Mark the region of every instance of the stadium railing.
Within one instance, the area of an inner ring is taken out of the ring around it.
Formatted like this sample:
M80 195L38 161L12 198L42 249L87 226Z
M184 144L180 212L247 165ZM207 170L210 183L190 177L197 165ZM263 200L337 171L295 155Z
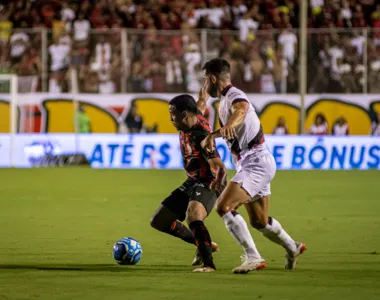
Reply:
M172 31L123 29L91 30L86 41L76 41L72 32L60 33L51 30L34 28L36 29L18 29L8 33L1 32L4 42L0 44L1 73L11 73L19 75L19 92L53 91L70 92L69 68L77 68L79 92L109 92L113 93L138 92L184 91L191 92L199 87L201 65L210 58L222 56L232 60L234 81L254 93L272 92L280 94L299 93L299 57L298 53L299 35L298 30L290 30L287 34L280 30L249 31L244 32L220 30L190 30ZM308 29L308 53L307 57L308 73L307 89L309 93L376 93L379 68L377 48L380 44L380 29ZM55 39L60 40L59 44L67 44L69 49L62 66L58 71L50 50ZM25 49L19 58L7 54L19 52L20 42ZM101 91L92 88L97 84L102 84ZM11 40L20 32L19 41ZM6 91L4 86L0 86L0 91Z

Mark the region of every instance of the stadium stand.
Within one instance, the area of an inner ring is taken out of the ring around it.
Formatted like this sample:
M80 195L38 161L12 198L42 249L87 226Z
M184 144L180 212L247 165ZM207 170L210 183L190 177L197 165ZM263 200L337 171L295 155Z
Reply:
M299 39L298 22L299 0L262 0L242 1L212 0L208 1L160 0L142 1L122 0L74 1L16 0L0 6L0 73L17 73L25 91L66 92L70 90L69 70L75 68L78 72L78 77L80 92L90 93L141 92L198 92L201 82L201 68L203 61L219 55L231 60L233 79L236 86L253 93L298 93L298 43ZM308 93L378 93L380 76L380 5L374 0L310 0L308 24Z

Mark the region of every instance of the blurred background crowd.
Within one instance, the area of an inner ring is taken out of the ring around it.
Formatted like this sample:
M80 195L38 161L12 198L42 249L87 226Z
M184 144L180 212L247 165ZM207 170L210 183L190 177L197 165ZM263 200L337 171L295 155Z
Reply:
M250 93L299 93L298 73L299 69L298 51L299 39L299 0L139 0L88 0L80 1L58 0L15 0L5 1L0 5L0 73L17 73L22 83L20 91L68 92L72 83L72 69L76 70L79 92L88 93L143 92L198 92L201 82L201 66L205 60L219 56L231 61L233 81L236 86ZM380 93L380 4L374 0L310 0L308 23L308 93Z

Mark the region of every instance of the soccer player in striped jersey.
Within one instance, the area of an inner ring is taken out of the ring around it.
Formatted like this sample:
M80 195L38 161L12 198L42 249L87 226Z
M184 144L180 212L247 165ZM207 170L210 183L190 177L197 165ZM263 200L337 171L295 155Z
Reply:
M215 204L218 195L220 195L226 184L226 169L216 150L210 151L206 151L201 147L201 143L211 131L209 126L206 120L198 109L197 104L192 96L184 94L175 97L169 103L169 107L170 117L173 124L180 133L180 146L184 165L187 175L187 179L180 187L176 189L163 201L154 214L151 220L151 226L158 230L179 238L187 242L197 246L197 253L192 265L197 265L203 263L203 267L196 268L192 272L211 272L217 270L213 261L212 252L218 251L218 245L212 242L210 235L204 223L204 221L211 212ZM191 230L181 223L185 218Z
M202 146L211 153L215 150L214 138L223 137L226 141L231 151L237 158L236 168L237 172L231 180L217 201L217 211L222 218L227 229L238 243L243 247L244 251L242 264L234 269L233 273L246 273L252 270L266 268L266 263L258 251L245 221L236 211L239 206L244 205L248 213L251 225L258 230L268 239L284 247L286 251L286 258L285 269L291 269L295 267L297 257L306 249L304 243L294 241L277 220L268 215L270 195L270 183L276 173L276 164L272 154L268 151L260 121L253 106L249 101L245 93L231 84L229 63L222 59L212 59L203 66L205 85L205 89L210 96L220 98L219 113L221 129L212 133L202 142ZM200 97L199 101L205 102L207 97Z

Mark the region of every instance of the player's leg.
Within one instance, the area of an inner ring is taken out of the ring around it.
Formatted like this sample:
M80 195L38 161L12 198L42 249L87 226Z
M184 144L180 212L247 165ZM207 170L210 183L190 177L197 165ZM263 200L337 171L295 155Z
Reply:
M192 231L196 241L198 252L202 258L203 263L203 267L198 269L193 270L196 272L204 272L213 271L216 269L215 265L213 261L212 250L212 244L210 235L206 226L203 221L207 217L207 213L204 207L200 202L194 201L190 201L188 209L187 220L189 226Z
M162 202L156 210L151 219L150 223L152 227L160 231L181 239L191 244L195 244L195 239L192 231L179 221L177 220L184 220L186 215L185 214L188 204L188 195L184 192L178 189L176 189L173 193Z
M235 203L235 205L239 204L243 204L250 201L260 191L266 186L268 185L275 175L276 167L273 156L267 151L264 150L257 154L252 154L248 155L236 164L239 170L239 172L230 180L236 183L240 188L241 186L240 193L245 193L245 197L239 203ZM234 273L245 273L254 269L258 269L266 267L266 263L265 262L258 253L255 246L256 251L255 255L246 255L242 265L234 269ZM250 233L247 228L246 232ZM224 215L223 219L227 218ZM235 197L239 195L237 193Z
M295 243L294 241L282 227L278 221L268 216L270 192L270 183L274 176L276 171L276 164L273 156L268 151L268 153L254 159L251 162L249 170L250 183L247 184L247 188L251 190L251 194L253 202L246 204L246 208L250 217L251 223L253 227L261 231L265 237L285 248L287 253L286 268L291 269L295 266L297 256L303 252L306 249L303 243Z
M246 273L252 270L264 268L266 266L264 261L258 251L248 228L247 224L241 215L236 212L237 208L249 200L250 196L242 186L242 183L233 182L229 182L226 188L218 199L217 202L217 212L222 218L227 229L233 237L244 249L243 264L239 267L234 269L234 273ZM238 173L233 179L237 179L239 182L239 176L244 176L244 173Z
M270 196L268 195L256 200L245 204L245 207L248 213L250 220L251 225L256 229L260 231L265 237L274 242L284 247L286 251L292 253L296 251L296 243L282 227L280 223L272 217L268 216L268 212Z
M215 271L216 268L214 263L212 254L213 250L213 246L209 232L206 226L203 222L211 212L214 206L216 201L216 197L214 193L208 189L200 185L194 187L192 195L188 207L186 215L186 219L188 224L194 235L199 254L202 258L203 263L203 267L193 270L193 272L206 272Z
M286 258L285 269L292 269L296 266L296 258L306 250L305 244L295 242L290 236L282 227L278 221L268 215L270 196L270 187L268 184L264 189L253 201L245 204L245 207L249 216L251 225L262 233L267 238L273 242L280 245L286 249Z

